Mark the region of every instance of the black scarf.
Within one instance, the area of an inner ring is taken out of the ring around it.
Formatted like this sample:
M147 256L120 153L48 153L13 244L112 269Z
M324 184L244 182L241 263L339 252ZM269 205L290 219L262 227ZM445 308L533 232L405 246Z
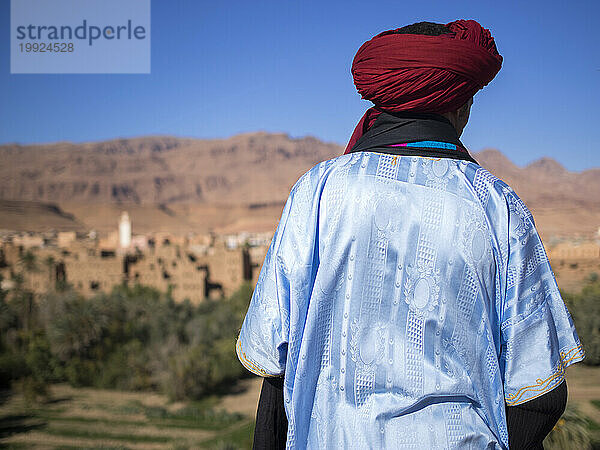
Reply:
M369 130L365 132L350 151L350 153L368 151L398 155L415 156L423 156L464 160L476 163L459 139L455 128L447 118L438 114L424 113L400 113L382 112L377 118ZM456 149L420 147L390 147L395 144L420 142L421 141L436 141L455 145Z

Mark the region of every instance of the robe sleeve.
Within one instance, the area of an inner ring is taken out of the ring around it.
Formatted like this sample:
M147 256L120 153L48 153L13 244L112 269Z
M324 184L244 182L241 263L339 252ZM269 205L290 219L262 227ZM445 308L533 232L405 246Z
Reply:
M284 371L287 352L288 335L284 327L285 316L289 314L289 297L288 283L280 260L277 256L288 220L293 196L293 192L288 198L278 225L262 265L257 284L253 292L249 307L241 328L236 345L237 356L245 368L257 375L265 377L281 375Z
M298 292L311 292L304 289L298 289L298 285L307 286L304 274L311 265L311 254L308 250L311 246L309 241L306 223L311 221L314 202L311 190L311 173L309 172L299 179L292 189L283 210L281 218L264 260L254 292L237 340L236 349L239 360L250 371L262 377L281 376L285 370L290 330L290 301L304 303L306 299L297 299Z
M509 188L504 191L508 210L508 255L504 270L501 329L502 350L500 360L500 365L503 375L505 401L508 406L518 405L541 396L560 385L565 376L565 369L570 365L583 359L584 353L570 315L562 299L546 253L530 212L520 198Z

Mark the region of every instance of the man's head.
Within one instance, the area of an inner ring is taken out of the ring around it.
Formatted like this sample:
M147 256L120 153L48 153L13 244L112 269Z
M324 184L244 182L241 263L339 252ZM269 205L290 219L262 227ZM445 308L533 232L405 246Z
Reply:
M438 36L444 34L451 34L452 32L446 25L432 22L420 22L412 24L394 30L390 30L389 33L398 34L412 34L419 35Z
M392 33L397 34L408 34L430 36L439 36L443 34L452 34L452 32L447 26L443 24L425 21L412 24L393 30ZM440 113L450 121L456 130L459 137L460 137L466 125L467 125L470 113L470 109L473 103L473 97L470 97L468 101L457 109L452 111Z
M356 128L346 148L347 153L370 126L380 111L395 112L420 112L443 114L451 120L460 135L466 123L474 94L490 82L501 68L502 61L490 32L474 20L458 20L444 25L428 22L422 22L383 32L363 44L353 60L352 73L357 90L363 98L373 102L375 106L367 111Z
M444 24L424 21L408 25L392 31L394 34L409 34L429 36L438 36L444 34L452 34L452 31ZM467 102L454 111L440 113L451 122L456 130L459 138L468 122L471 107L473 103L473 96Z
M452 124L456 130L458 137L460 137L462 133L468 122L470 114L470 110L473 103L473 96L465 104L455 111L451 111L446 113L441 113L441 115L447 118Z

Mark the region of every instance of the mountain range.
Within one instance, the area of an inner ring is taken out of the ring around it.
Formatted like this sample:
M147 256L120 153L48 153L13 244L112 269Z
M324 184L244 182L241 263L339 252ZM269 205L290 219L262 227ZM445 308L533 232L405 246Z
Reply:
M0 228L40 231L48 228L107 231L115 228L121 210L127 210L132 218L135 232L166 230L176 232L213 230L219 232L272 230L291 187L301 174L318 162L340 155L344 150L338 144L323 142L313 137L292 138L285 134L257 132L237 135L226 139L204 139L151 136L84 143L64 142L40 145L5 144L0 146ZM551 158L542 158L524 167L516 166L498 150L488 149L473 155L479 163L512 186L530 208L543 235L564 237L593 236L600 224L600 167L572 173Z

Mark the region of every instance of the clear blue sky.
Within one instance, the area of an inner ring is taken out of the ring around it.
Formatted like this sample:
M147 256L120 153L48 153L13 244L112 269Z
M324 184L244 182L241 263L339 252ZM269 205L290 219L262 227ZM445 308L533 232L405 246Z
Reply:
M152 66L150 75L11 75L9 63L9 0L0 1L0 142L40 143L67 140L76 142L153 134L200 137L226 137L237 133L259 130L288 133L294 136L312 135L324 140L345 144L359 118L370 104L357 95L350 73L351 60L361 44L380 31L423 20L442 22L471 17L492 31L505 62L497 78L476 96L470 120L462 140L474 152L490 146L499 149L520 166L545 155L555 158L572 171L600 166L600 137L597 112L600 105L600 2L594 0L460 1L330 1L322 0L250 1L152 0Z

